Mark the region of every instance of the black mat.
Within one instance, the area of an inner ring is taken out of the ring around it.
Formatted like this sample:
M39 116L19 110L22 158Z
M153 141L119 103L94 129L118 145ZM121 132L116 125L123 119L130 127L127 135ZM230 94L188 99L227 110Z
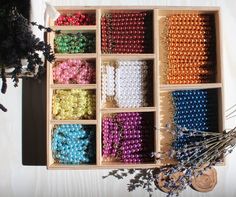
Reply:
M31 79L23 79L22 102L22 161L23 165L46 165L46 77L44 77L41 82Z

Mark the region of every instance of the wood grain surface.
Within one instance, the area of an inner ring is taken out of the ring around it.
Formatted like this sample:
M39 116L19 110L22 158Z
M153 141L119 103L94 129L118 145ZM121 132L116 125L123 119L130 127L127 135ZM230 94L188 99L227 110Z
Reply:
M149 195L142 189L138 189L133 192L127 192L127 185L129 178L118 180L112 177L105 179L101 178L109 172L109 170L56 171L48 171L45 166L37 166L44 164L46 152L44 144L46 139L46 132L43 118L40 114L44 114L44 98L45 100L42 84L34 84L29 81L21 81L18 88L14 88L9 78L7 95L0 95L0 102L6 105L8 109L7 113L0 112L0 154L1 158L0 167L0 197L121 197L148 197ZM160 5L169 6L173 5L186 6L221 6L222 12L223 48L224 77L225 79L225 108L228 108L236 103L236 95L235 91L236 77L236 60L235 56L236 36L236 11L236 0L229 0L225 1L221 0L210 1L202 0L162 0L158 1L154 0L138 0L122 1L116 0L110 1L100 0L102 1L92 0L83 1L79 0L51 0L50 2L57 6L92 5ZM186 197L236 197L236 189L235 185L236 181L236 151L227 158L225 167L217 167L218 182L214 190L208 193L199 193L189 188L180 195ZM42 23L44 19L43 11L45 7L43 0L33 1L32 3L32 20ZM226 121L226 128L231 128L236 125L236 119L233 118ZM154 192L153 196L163 197L167 195L158 190ZM35 96L38 100L34 101ZM39 37L42 34L38 33Z

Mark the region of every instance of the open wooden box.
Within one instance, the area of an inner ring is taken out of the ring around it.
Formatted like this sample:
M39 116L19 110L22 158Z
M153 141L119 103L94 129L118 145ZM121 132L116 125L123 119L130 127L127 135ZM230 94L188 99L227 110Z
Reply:
M47 69L47 90L48 94L47 99L47 165L48 169L87 169L110 168L148 168L159 167L165 164L155 161L146 163L134 164L128 164L117 161L107 161L102 158L102 130L101 126L102 118L108 114L123 112L142 112L150 114L153 119L153 127L157 129L153 133L152 143L154 144L154 152L163 151L168 150L169 138L163 128L166 123L165 115L168 113L165 109L166 101L166 93L177 90L202 89L216 89L218 99L217 103L218 109L218 132L223 131L224 127L223 91L222 76L222 61L220 23L220 11L218 7L153 7L142 6L138 7L56 7L60 13L73 13L77 11L84 13L91 13L96 16L96 25L80 26L55 26L53 21L50 21L50 27L55 30L60 30L63 32L91 32L95 34L96 38L96 50L94 53L64 54L56 53L56 61L65 60L71 58L77 58L95 61L96 71L96 83L84 85L74 84L54 84L52 77L52 68L55 64L48 64ZM189 84L169 84L162 81L163 74L161 70L162 64L163 49L161 41L161 34L163 26L162 19L169 15L178 14L189 14L187 13L202 14L208 14L214 17L215 28L216 72L215 81L211 83ZM101 102L101 69L104 62L109 62L116 60L146 60L151 62L152 79L152 94L151 103L147 107L133 108L105 107ZM153 42L149 44L153 46L153 53L130 54L103 54L101 48L101 15L108 13L118 12L146 11L152 14ZM96 160L93 164L73 165L66 165L55 162L52 155L51 143L52 141L52 130L54 126L61 124L73 124L94 125L96 128ZM96 118L87 120L55 120L52 115L52 96L54 91L58 89L84 89L93 90L96 95ZM48 41L54 49L54 41L55 33L48 34Z

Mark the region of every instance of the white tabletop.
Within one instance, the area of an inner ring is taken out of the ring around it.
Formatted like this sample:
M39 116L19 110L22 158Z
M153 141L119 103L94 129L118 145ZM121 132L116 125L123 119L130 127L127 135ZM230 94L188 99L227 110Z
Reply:
M8 86L7 95L0 95L0 102L7 106L8 112L6 113L0 112L0 155L1 159L0 166L0 197L34 197L32 196L44 197L118 197L122 196L127 197L143 197L148 195L144 190L140 189L130 193L127 189L128 178L123 180L119 180L113 178L102 179L102 176L108 174L108 170L67 171L48 171L45 166L22 166L22 108L21 104L22 100L22 85L21 80L18 88L14 88L10 79L8 79ZM218 0L213 1L201 0L162 0L158 1L154 0L134 0L124 1L114 0L110 1L100 0L51 0L50 2L55 5L65 6L82 5L158 5L171 6L175 5L180 6L220 6L222 9L223 57L225 86L225 108L228 108L236 103L236 10L236 0ZM183 192L181 196L188 197L202 197L206 196L213 197L236 197L236 158L236 151L227 158L226 166L217 167L218 177L218 183L214 191L207 193L199 193L189 188ZM43 13L44 3L40 0L33 0L32 5L32 10L33 20L39 22L43 22ZM226 121L226 128L231 128L236 125L236 118ZM153 196L165 196L165 194L157 190Z

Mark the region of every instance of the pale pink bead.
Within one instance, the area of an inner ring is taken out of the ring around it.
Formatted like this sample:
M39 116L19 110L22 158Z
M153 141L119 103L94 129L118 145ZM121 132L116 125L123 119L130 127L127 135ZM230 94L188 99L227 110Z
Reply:
M63 78L58 78L58 82L61 83L65 82L64 81Z
M69 77L67 76L63 76L63 80L65 81L69 81Z
M74 62L74 60L73 59L69 59L67 62L69 63L67 64L73 64Z
M65 70L63 74L67 76L68 74L69 76L69 74L68 70Z
M82 64L81 63L81 60L77 59L75 64L78 65Z
M62 69L60 64L54 69L57 70L62 71L64 69Z
M64 62L60 64L60 67L63 69L65 69L67 66L68 65Z
M61 74L61 73L58 69L55 73L56 76L60 76Z
M74 78L75 77L77 77L75 76L79 73L75 71L72 73Z
M69 74L68 76L70 79L74 77L74 75L73 74Z
M71 70L67 70L67 74L68 72L67 76L71 76L72 74Z

